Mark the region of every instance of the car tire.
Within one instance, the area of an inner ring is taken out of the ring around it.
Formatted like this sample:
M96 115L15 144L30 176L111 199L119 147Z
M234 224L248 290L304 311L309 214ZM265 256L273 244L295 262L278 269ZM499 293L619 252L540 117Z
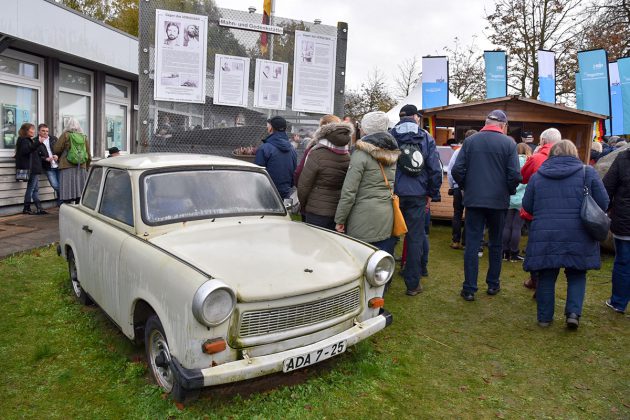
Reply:
M190 394L190 391L182 387L178 380L177 376L172 367L170 352L162 324L157 315L151 315L148 319L145 325L145 334L144 338L147 361L150 370L153 377L157 383L165 392L170 393L173 399L177 402L184 402Z
M84 305L91 305L93 302L89 296L82 288L80 282L78 278L78 272L74 255L72 250L68 250L68 255L67 260L70 279L71 287L73 291L74 295L79 302Z

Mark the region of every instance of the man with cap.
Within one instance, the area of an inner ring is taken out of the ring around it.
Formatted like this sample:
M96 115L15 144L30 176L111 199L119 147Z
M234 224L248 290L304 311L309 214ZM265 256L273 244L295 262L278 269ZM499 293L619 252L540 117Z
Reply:
M275 116L267 120L267 130L269 135L263 140L263 144L257 149L255 159L255 164L265 167L278 191L283 199L291 197L290 196L293 185L293 175L297 165L297 154L295 148L292 146L286 133L287 123L283 117L279 116Z
M521 181L520 166L515 141L506 135L508 119L502 110L494 110L486 118L485 125L480 131L465 140L451 172L454 179L464 192L466 248L464 258L464 271L465 277L461 293L462 298L467 301L473 301L477 290L478 260L478 250L483 237L484 226L487 226L489 234L489 266L486 277L488 295L496 295L500 290L500 279L502 255L502 234L507 210L509 206L510 196L514 194L518 185Z
M120 154L120 150L116 147L112 147L108 149L109 156L108 154L107 158L119 156Z
M422 266L421 262L425 237L425 210L431 201L440 201L440 189L442 182L442 171L435 141L420 125L422 118L415 105L409 104L402 107L399 114L401 120L391 129L391 134L396 140L401 151L397 166L394 188L400 199L400 208L403 214L408 230L406 235L407 247L407 260L402 274L407 288L406 295L414 296L423 291L419 280L422 274Z
M537 147L537 146L534 142L533 143L534 139L532 132L527 131L522 133L521 140L524 143L531 149L532 153L534 153Z

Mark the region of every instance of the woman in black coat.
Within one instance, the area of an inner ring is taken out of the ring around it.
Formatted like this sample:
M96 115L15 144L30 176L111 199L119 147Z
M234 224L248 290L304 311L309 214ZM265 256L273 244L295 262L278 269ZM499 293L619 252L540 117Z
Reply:
M607 210L609 200L602 182L594 169L579 160L576 148L570 140L562 140L552 147L548 158L529 181L522 203L523 209L533 215L524 265L524 270L538 272L539 276L536 295L538 311L538 322L541 327L547 327L552 323L554 312L555 284L560 268L564 268L567 281L567 294L565 310L567 327L574 330L578 327L583 305L586 283L586 270L599 269L601 265L599 243L588 234L579 215L584 197L584 185L588 186L592 196L602 210Z
M27 214L48 214L41 206L38 194L39 186L39 174L43 173L42 161L38 153L38 149L41 143L38 139L33 139L35 132L35 126L30 123L23 123L18 132L18 139L16 145L16 152L15 156L16 162L16 169L30 169L30 174L24 198L24 207L22 213ZM34 213L31 208L31 203L35 203L36 209Z

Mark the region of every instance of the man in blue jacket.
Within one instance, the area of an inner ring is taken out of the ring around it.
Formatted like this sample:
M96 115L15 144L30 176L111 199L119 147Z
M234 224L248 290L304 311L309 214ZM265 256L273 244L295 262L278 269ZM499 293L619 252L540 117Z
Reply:
M410 104L402 107L400 113L400 121L391 131L401 150L401 155L398 161L395 180L395 193L400 197L400 208L403 214L408 230L406 235L407 247L407 260L403 271L403 275L407 290L406 295L414 296L423 291L420 283L421 271L422 247L425 237L425 209L431 201L440 201L440 189L442 182L442 170L434 138L419 125L422 118L416 107Z
M274 116L267 121L267 129L269 134L267 138L263 140L263 145L257 148L255 159L255 164L265 167L278 191L283 199L289 198L293 184L293 175L297 165L297 154L295 149L291 144L286 133L287 123L283 117L279 116Z
M464 270L465 276L461 296L467 301L473 301L477 288L478 262L478 250L483 237L484 225L488 227L489 237L489 266L486 278L488 295L496 295L500 290L500 279L502 255L502 234L507 210L509 206L510 196L514 194L518 185L522 181L516 145L515 141L506 135L508 122L506 114L500 110L494 110L487 116L485 125L480 131L465 140L451 173L456 182L464 192L466 249L464 257Z

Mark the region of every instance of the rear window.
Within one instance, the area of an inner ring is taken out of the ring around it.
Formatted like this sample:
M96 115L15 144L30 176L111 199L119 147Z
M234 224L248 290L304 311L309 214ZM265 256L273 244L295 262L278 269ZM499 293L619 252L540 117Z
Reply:
M145 175L142 180L143 194L143 218L146 223L152 225L215 217L239 215L266 214L285 215L285 210L283 204L265 173L239 170L205 170L201 169L192 171L160 172Z

